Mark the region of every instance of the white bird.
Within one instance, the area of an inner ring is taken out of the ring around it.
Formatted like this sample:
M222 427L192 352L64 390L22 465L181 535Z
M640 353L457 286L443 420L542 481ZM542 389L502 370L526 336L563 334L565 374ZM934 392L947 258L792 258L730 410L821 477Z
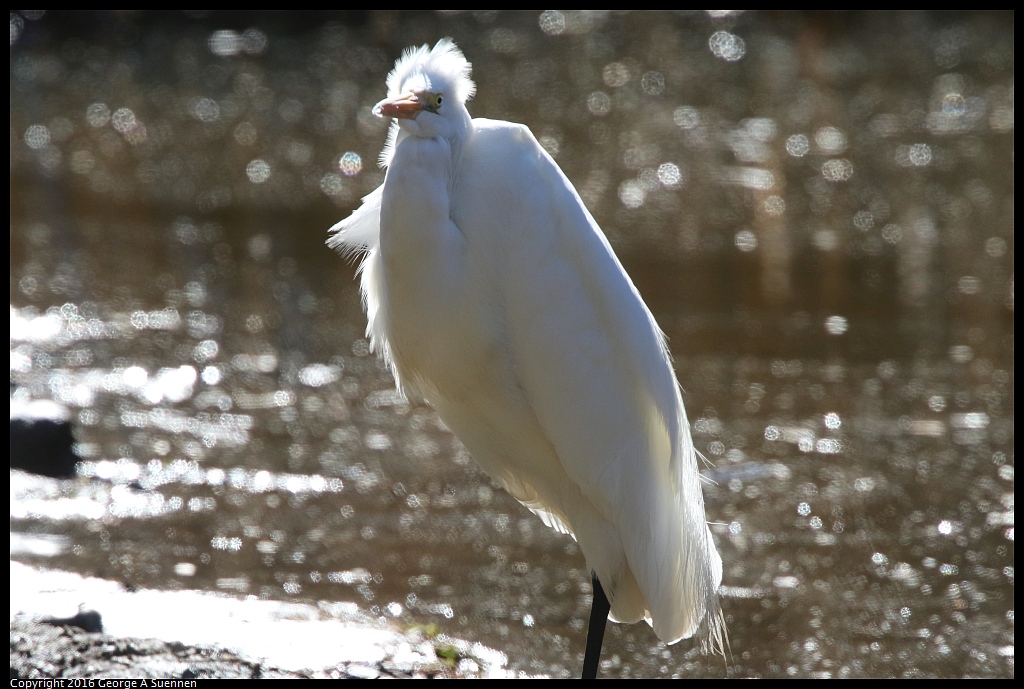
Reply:
M433 47L407 48L387 78L388 97L373 108L376 115L394 118L380 164L387 169L384 184L364 198L362 206L334 227L328 244L344 252L362 253L361 284L371 346L388 362L401 392L429 403L487 473L548 525L575 538L596 580L594 604L603 588L614 622L649 621L660 640L671 643L694 635L704 622L713 648L722 649L724 624L716 596L723 568L706 522L695 448L663 333L570 181L525 125L471 117L465 105L475 92L470 63L449 38ZM602 631L607 610L594 609Z

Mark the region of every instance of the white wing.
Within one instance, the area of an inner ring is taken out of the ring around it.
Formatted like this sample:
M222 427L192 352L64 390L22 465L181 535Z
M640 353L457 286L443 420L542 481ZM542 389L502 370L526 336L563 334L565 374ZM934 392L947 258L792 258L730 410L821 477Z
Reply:
M706 527L696 459L676 379L656 323L592 217L563 173L524 126L476 119L472 137L464 149L451 213L471 248L477 243L499 286L515 376L530 409L565 473L580 492L563 487L560 495L530 506L553 513L575 534L591 566L613 596L613 616L629 621L651 613L658 637L670 641L692 635L703 617L716 615L715 593L721 579L721 563ZM550 493L541 486L532 486L538 496Z

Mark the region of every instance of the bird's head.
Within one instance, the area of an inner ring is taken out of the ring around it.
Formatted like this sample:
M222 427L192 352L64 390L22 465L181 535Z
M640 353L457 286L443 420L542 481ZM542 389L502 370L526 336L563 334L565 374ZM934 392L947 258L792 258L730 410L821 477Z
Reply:
M387 78L388 97L377 104L372 111L379 116L395 118L398 127L407 134L422 137L444 136L449 138L467 129L469 118L465 103L474 95L475 85L470 77L471 65L451 39L446 38L439 41L432 49L427 46L406 49Z

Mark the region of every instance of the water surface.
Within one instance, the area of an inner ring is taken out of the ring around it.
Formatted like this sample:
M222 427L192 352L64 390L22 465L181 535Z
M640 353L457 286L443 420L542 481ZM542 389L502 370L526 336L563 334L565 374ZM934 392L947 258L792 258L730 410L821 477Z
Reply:
M1014 574L1013 13L477 13L11 12L11 413L57 401L75 423L82 478L61 484L12 480L11 527L21 560L158 589L198 588L263 599L352 603L371 616L407 625L436 623L443 632L499 648L521 672L574 676L581 663L591 579L580 552L490 482L430 409L406 403L368 347L353 266L324 248L325 232L383 180L375 163L387 129L369 110L384 94L384 77L404 47L452 36L473 63L478 89L472 114L527 123L574 182L668 336L698 448L707 456L706 510L725 565L722 602L732 641L728 661L703 656L692 642L661 645L646 625L610 626L603 676L1013 677Z

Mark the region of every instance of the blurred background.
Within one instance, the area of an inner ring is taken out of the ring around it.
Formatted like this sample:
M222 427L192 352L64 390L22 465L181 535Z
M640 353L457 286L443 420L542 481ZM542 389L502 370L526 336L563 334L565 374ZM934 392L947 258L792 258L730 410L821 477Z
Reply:
M1014 261L1014 13L496 12L10 12L11 416L51 414L73 423L80 478L54 482L11 472L12 559L119 580L129 587L218 591L241 598L344 602L390 626L437 625L442 633L500 648L514 671L573 677L581 665L591 579L579 550L492 484L430 410L401 400L387 371L368 349L354 265L324 247L328 229L384 180L376 162L388 125L370 112L401 49L451 36L473 64L477 91L471 114L526 123L573 181L668 336L698 447L707 458L706 511L725 564L722 601L732 645L729 659L702 656L692 640L665 647L646 625L611 625L604 655L604 676L1013 676L1014 672Z

